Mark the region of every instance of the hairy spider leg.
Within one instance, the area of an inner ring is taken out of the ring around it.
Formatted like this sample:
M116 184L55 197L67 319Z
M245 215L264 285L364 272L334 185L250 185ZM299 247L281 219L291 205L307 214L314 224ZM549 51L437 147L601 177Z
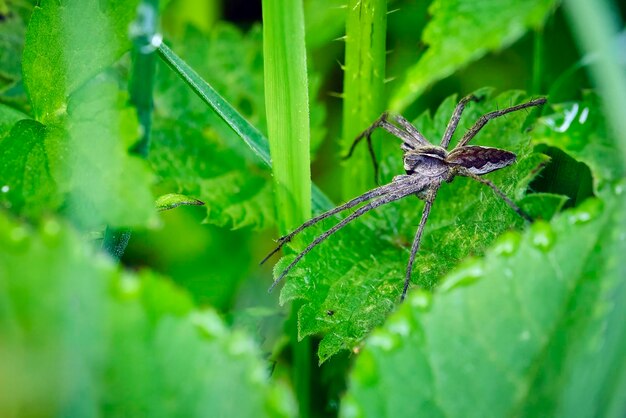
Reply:
M405 131L409 133L417 142L418 144L413 143L407 144L402 145L411 145L410 149L414 150L416 145L428 146L432 144L421 134L417 128L402 116L397 114L394 118L397 123L403 127Z
M447 126L440 145L442 148L447 149L449 145L451 139L458 126L460 120L464 109L466 105L469 101L473 101L478 102L480 99L471 93L470 95L466 96L460 100L455 109Z
M300 260L316 246L352 221L366 213L378 207L394 201L399 200L409 195L421 191L427 184L423 181L417 182L413 181L406 186L396 190L392 193L387 194L359 208L353 213L317 237L301 252L295 258L280 274L273 282L268 291L271 292L274 288Z
M532 223L533 219L518 206L502 191L491 181L487 179L481 177L459 166L458 171L459 175L469 177L479 182L488 186L501 198L505 201L505 203L521 217L527 221Z
M372 144L371 135L376 128L381 128L400 139L402 139L409 149L414 149L422 145L428 145L428 143L422 135L407 121L401 117L395 117L396 121L406 129L407 125L413 128L409 131L405 131L390 123L387 119L389 115L385 111L373 124L356 137L351 146L347 155L342 158L345 160L350 158L359 142L366 137L368 148L374 167L374 181L378 184L378 177L379 167ZM412 135L416 132L416 136Z
M281 249L286 243L290 242L292 238L303 230L329 217L342 211L353 207L363 202L376 197L382 196L397 189L397 188L415 181L406 176L402 176L398 179L394 179L393 182L379 187L369 191L345 203L319 215L310 219L288 234L278 239L279 245L266 256L259 264L263 264L273 255Z
M487 113L480 117L470 129L463 136L455 148L458 148L464 146L471 141L478 132L486 125L488 121L512 112L535 106L539 106L546 103L546 98L539 98L525 103L499 110Z
M409 260L407 266L406 273L401 300L405 299L410 283L411 275L415 258L420 246L421 238L428 218L435 198L439 188L439 184L427 191L425 203L420 222L414 239L412 245Z

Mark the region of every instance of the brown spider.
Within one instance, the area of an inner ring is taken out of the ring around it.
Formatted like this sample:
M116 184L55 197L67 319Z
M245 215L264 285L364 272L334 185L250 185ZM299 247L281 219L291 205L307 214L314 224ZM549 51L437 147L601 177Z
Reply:
M382 128L403 141L401 146L406 174L394 177L391 183L376 188L307 221L290 233L278 239L278 246L260 262L262 264L300 232L306 228L344 210L351 208L365 201L371 201L361 207L313 240L280 274L274 281L269 289L270 292L301 259L317 245L355 219L375 208L411 195L416 195L425 202L420 222L411 249L401 299L404 300L408 289L414 260L420 245L421 237L433 203L439 188L443 182L451 182L455 176L466 176L488 186L520 216L530 222L531 218L489 180L479 177L483 175L510 165L515 162L516 157L514 153L497 148L467 145L485 125L490 120L512 112L546 103L546 98L540 98L521 104L485 114L466 132L452 151L448 152L447 148L460 120L462 112L469 101L479 101L476 96L470 95L463 98L457 105L444 133L440 146L433 145L409 122L400 115L393 117L400 127L392 124L388 121L388 114L384 113L367 129L355 139L346 158L351 156L356 146L363 138L367 138L368 148L373 160L376 176L378 167L371 143L371 134L377 128Z

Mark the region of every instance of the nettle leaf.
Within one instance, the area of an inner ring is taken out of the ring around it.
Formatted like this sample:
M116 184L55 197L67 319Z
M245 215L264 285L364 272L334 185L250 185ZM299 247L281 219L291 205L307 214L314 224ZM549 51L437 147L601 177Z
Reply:
M7 10L6 12L0 11L1 18L0 23L0 78L1 76L0 86L4 87L5 83L8 84L18 81L21 77L21 58L24 45L25 25L21 15L15 10Z
M20 111L13 108L4 104L0 103L0 141L3 137L7 136L14 124L23 119L29 119L28 115L25 114Z
M423 31L422 41L429 46L416 64L408 69L406 77L400 86L396 89L390 102L390 109L400 111L417 98L429 85L454 73L454 71L480 58L490 51L502 49L519 39L529 29L540 27L548 14L558 5L558 0L531 0L520 2L513 0L484 0L479 2L471 0L435 0L429 8L432 19Z
M128 32L129 25L136 13L138 1L111 0L104 2L97 0L43 0L40 6L35 8L30 19L24 48L22 64L24 82L29 95L34 115L38 121L46 122L64 112L67 98L84 83L118 60L121 55L131 47Z
M305 301L299 312L299 338L313 334L323 335L318 354L321 362L342 349L353 349L375 326L380 325L399 301L411 244L420 219L423 203L415 197L407 197L401 201L387 205L340 231L307 255L289 275L281 294L281 303L301 298ZM413 281L422 287L430 288L461 260L471 254L481 254L505 230L523 227L524 222L488 188L470 179L459 178L450 184L443 185L435 202L413 270ZM515 201L521 199L539 167L548 157L532 152L529 136L523 129L528 113L517 112L490 122L474 140L473 144L499 147L515 152L519 158L516 164L487 176ZM497 108L524 101L520 92L510 92L468 107L452 143L482 114ZM456 103L456 98L451 97L442 104L434 116L422 115L416 122L417 128L434 143L438 143ZM383 158L383 171L388 176L402 173L399 140L385 137L384 142L395 143L393 155ZM299 249L337 221L327 220L324 225L309 232L297 242ZM554 211L554 200L544 198L544 204L535 201L538 214ZM274 272L279 273L293 258L288 256L278 263Z
M188 295L182 293L170 283L148 272L136 275L123 272L109 260L95 253L66 226L54 220L43 221L39 230L35 231L0 214L0 352L0 382L3 388L0 404L1 411L18 411L24 416L159 416L203 417L250 416L273 417L293 415L289 393L282 387L269 387L265 365L258 349L247 335L229 330L213 311L195 309Z
M134 109L128 106L126 93L120 92L116 83L103 80L95 80L74 93L69 100L66 117L45 126L38 122L28 119L19 121L13 128L8 137L0 141L0 153L8 163L0 166L0 177L5 193L0 193L0 203L15 213L34 218L48 212L61 210L77 223L87 228L94 228L106 224L116 227L147 226L155 219L154 201L149 188L152 176L146 163L139 158L130 156L127 151L139 136L139 129Z
M234 228L249 226L260 228L271 226L275 218L268 171L225 122L213 112L165 65L161 65L158 72L155 99L155 119L153 143L149 158L155 171L161 178L163 188L195 196L206 203L207 213L206 222ZM186 36L176 47L177 52L204 78L254 125L262 131L266 131L263 89L262 48L261 29L255 26L246 35L231 25L220 25L207 37L192 28L188 29ZM313 127L319 144L323 135L323 110L319 105L311 112L316 114Z
M543 118L533 133L533 138L536 143L560 148L574 158L588 165L593 175L595 192L600 192L607 184L626 175L626 169L618 151L611 140L602 112L602 105L599 97L592 93L587 93L583 101L558 104L553 106L554 113Z
M438 417L529 416L622 416L624 411L623 392L615 382L624 380L626 329L623 325L626 269L620 260L626 251L623 231L626 225L623 196L613 195L605 201L590 198L580 206L557 215L551 224L541 221L534 224L524 233L510 232L501 237L484 258L469 261L448 275L440 287L432 295L423 291L414 292L382 328L372 333L356 361L350 380L350 389L342 404L341 416L407 417L420 415ZM623 191L624 182L613 191Z

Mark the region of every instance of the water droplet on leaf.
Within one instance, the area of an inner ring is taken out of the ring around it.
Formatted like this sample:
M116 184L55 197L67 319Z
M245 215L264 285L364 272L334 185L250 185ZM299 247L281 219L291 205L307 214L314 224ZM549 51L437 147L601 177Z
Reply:
M482 277L484 273L484 269L482 261L475 259L466 262L457 269L448 274L439 288L442 291L446 292L456 287L469 285L475 282Z
M531 241L532 245L539 249L543 251L548 251L552 246L554 244L555 238L554 232L549 224L545 222L539 221L534 224L532 228L531 237Z
M521 238L519 234L515 232L511 231L507 232L500 237L496 243L493 250L496 255L509 256L513 255L517 249Z

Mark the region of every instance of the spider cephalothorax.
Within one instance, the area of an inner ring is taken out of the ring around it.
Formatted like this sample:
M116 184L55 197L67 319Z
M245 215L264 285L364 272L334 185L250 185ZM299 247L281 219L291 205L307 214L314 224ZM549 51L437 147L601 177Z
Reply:
M368 147L374 166L375 178L377 178L378 166L371 142L371 134L377 128L382 128L403 141L401 148L404 152L403 161L406 174L396 176L389 184L375 188L339 206L309 220L287 235L278 240L279 245L261 262L263 263L302 230L326 218L364 202L368 202L331 228L316 238L283 270L270 287L270 292L300 260L313 248L354 219L375 208L410 195L416 195L425 201L421 219L412 245L401 298L405 297L410 281L413 263L421 241L421 237L434 200L439 188L443 182L451 182L457 175L469 177L488 186L525 220L532 221L518 206L490 181L480 176L515 163L515 153L496 148L467 145L488 121L508 113L527 108L542 105L547 101L544 97L483 115L476 122L462 137L454 149L448 152L447 148L456 129L465 106L470 101L479 100L472 94L462 99L457 105L444 134L440 146L431 144L414 126L400 115L393 117L400 127L388 122L388 113L384 113L374 123L354 140L346 158L352 154L356 146L365 137L367 141Z

